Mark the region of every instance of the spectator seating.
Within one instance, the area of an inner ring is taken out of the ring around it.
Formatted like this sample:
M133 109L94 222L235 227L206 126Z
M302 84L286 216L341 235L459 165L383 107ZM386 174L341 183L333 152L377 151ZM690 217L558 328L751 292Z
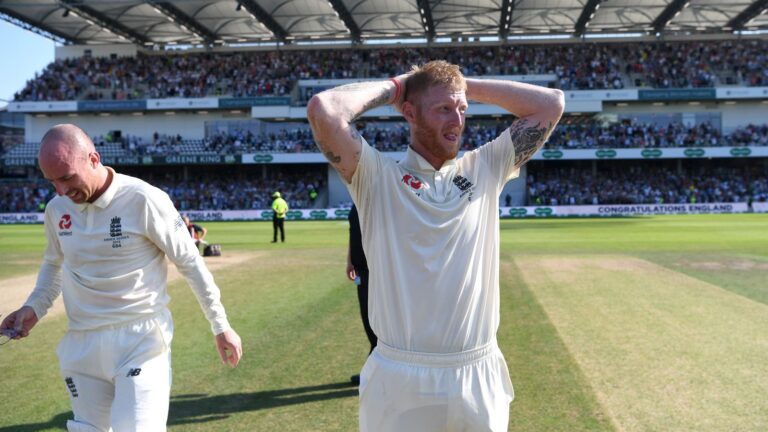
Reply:
M689 127L679 122L655 124L626 119L614 123L604 124L595 119L585 118L577 123L566 118L556 127L545 148L554 149L698 147L739 146L768 146L768 124L744 126L724 135L710 123L706 122ZM246 153L308 153L318 152L308 125L280 129L275 132L256 134L249 131L235 131L229 134L217 134L202 140L185 140L180 135L168 136L156 134L150 141L127 135L116 140L95 136L94 141L98 152L105 157L190 154L205 155L234 155ZM368 143L381 151L406 151L410 138L410 132L405 122L371 122L358 124L359 130ZM470 150L493 139L509 126L511 119L481 120L471 120L467 123L462 140L462 150ZM24 143L8 150L6 157L37 157L39 143Z
M322 79L383 78L407 72L412 65L435 59L443 59L460 65L466 76L531 75L553 75L554 81L545 84L567 90L612 89L644 87L655 88L695 88L721 86L768 86L768 41L756 39L719 41L598 43L484 45L419 48L415 47L376 49L361 48L341 50L335 49L162 54L139 54L135 57L100 58L87 56L54 61L27 83L13 98L18 101L87 100L115 100L168 98L290 96L299 80ZM301 93L304 100L311 95L310 91Z
M754 166L730 166L722 165L708 166L698 164L678 170L670 166L660 166L648 163L614 164L594 170L581 166L572 165L568 167L539 164L529 166L526 180L527 205L579 205L656 203L660 204L730 202L746 202L751 195L755 202L765 202L768 198L768 169Z

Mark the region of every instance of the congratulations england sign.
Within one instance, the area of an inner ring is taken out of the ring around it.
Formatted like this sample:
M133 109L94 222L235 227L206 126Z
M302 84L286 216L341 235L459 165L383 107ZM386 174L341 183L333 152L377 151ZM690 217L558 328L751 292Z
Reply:
M669 204L598 205L580 206L539 206L517 207L500 207L500 218L592 216L629 216L681 214L747 213L745 212L768 213L768 203L753 203L751 210L746 203ZM183 211L194 221L264 221L272 219L273 211L268 209L258 209L254 210L221 210ZM306 209L290 210L285 217L289 220L347 220L350 209L342 208L330 208L328 209ZM25 224L44 223L44 213L0 213L0 224Z
M751 210L746 203L702 203L700 204L646 204L612 205L562 206L512 207L501 207L500 212L500 217L543 217L560 216L564 217L573 216L633 216L679 214L714 214L725 213L768 212L768 203L754 203Z

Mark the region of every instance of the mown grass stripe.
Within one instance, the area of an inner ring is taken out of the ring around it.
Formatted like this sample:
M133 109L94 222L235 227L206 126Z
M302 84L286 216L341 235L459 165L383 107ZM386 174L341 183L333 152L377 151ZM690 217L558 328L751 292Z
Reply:
M517 398L512 403L509 431L536 432L562 431L567 432L590 431L596 432L613 430L606 415L597 401L586 378L581 372L540 305L523 281L520 270L507 254L502 260L501 273L501 320L498 336L499 344L507 360Z
M532 258L519 257L514 260L522 272L524 279L539 301L596 392L601 403L622 430L654 430L673 431L768 430L768 399L761 396L768 393L768 307L709 284L640 259L623 256L562 257L549 256Z
M703 253L694 255L690 254L681 254L665 253L642 255L643 258L674 271L678 271L692 277L712 284L755 301L768 305L768 275L768 256L741 254Z

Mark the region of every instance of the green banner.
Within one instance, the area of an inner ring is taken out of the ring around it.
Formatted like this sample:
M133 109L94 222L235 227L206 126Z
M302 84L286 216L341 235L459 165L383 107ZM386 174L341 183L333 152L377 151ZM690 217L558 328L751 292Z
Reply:
M730 150L730 154L735 157L745 157L751 155L752 151L750 148L745 147L742 147L738 148L733 148Z
M559 150L544 150L542 153L542 157L546 159L559 159L563 157L563 152Z
M265 220L271 220L273 217L273 213L275 213L271 210L261 211L261 218Z
M548 216L552 215L553 211L554 210L548 207L539 207L534 210L535 215L538 216Z
M128 156L112 157L106 156L108 157L102 157L101 160L104 165L113 166L138 165L152 165L157 162L155 162L152 156Z
M174 155L170 156L121 156L115 157L113 156L101 157L102 163L112 166L161 165L178 165L195 164L200 165L233 164L237 164L241 162L241 157L238 155Z
M15 166L37 166L37 159L34 157L4 157L3 160L3 165L8 167Z
M323 210L312 210L310 213L310 218L313 219L323 219L321 220L327 219L328 214L327 211Z
M297 210L291 210L293 211L288 211L286 214L286 218L290 220L296 220L301 219L303 218L303 214L301 211Z
M264 97L231 98L223 98L219 99L219 108L249 108L253 106L275 106L290 105L290 98L288 97L262 96Z
M669 101L692 100L716 100L716 90L713 88L702 88L700 89L660 89L638 90L638 99L648 101Z
M527 209L523 208L510 208L508 214L513 217L523 217L527 215Z
M343 218L345 219L349 217L350 210L348 209L338 209L334 211L336 218Z
M253 155L253 161L257 163L268 163L272 162L273 158L274 157L270 154L255 154L257 155Z
M703 149L697 148L694 148L690 149L686 149L683 154L687 157L702 157L706 155L706 151Z
M235 164L240 162L241 157L238 155L175 155L171 156L154 156L153 159L155 165L175 165L198 164L204 165L207 164Z
M662 156L663 154L662 150L658 149L645 149L641 151L641 154L643 158L658 158Z
M617 156L617 152L615 150L611 149L600 149L602 150L597 150L595 153L596 157L601 158L614 158Z
M146 110L147 106L146 100L113 100L93 101L83 100L77 102L77 111L142 111Z

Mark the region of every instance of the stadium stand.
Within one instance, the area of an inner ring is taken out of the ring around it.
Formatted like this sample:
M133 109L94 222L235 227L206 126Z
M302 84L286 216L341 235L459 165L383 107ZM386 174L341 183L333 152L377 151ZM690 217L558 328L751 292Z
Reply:
M543 9L516 8L510 27L489 29L466 20L441 19L434 30L393 28L385 32L380 20L411 15L392 11L367 21L364 3L349 13L357 24L378 22L381 27L355 28L337 14L323 15L308 5L301 21L268 28L263 18L243 12L243 20L264 23L258 30L223 30L232 12L213 7L189 18L201 27L178 26L161 34L126 21L109 9L100 10L111 30L133 29L134 33L86 32L73 33L60 3L34 9L6 6L25 25L55 31L47 36L62 39L55 60L15 94L17 115L24 116L25 135L0 135L0 189L3 199L0 211L35 211L51 194L34 166L42 130L62 121L80 124L91 134L100 154L120 171L146 178L165 189L183 211L268 208L270 191L280 188L292 208L317 208L349 202L345 187L318 153L306 120L305 102L318 91L352 81L388 78L434 58L459 64L466 76L512 79L563 89L567 93L566 113L539 156L501 196L508 205L566 205L624 203L765 201L768 134L768 37L747 32L757 2L714 13L696 2L648 0L649 17L626 17L619 6L566 0L561 14L572 17L566 22L533 23ZM357 129L373 147L385 152L405 152L410 131L395 110L382 110L359 119ZM513 119L509 114L472 105L462 140L462 150L471 150L497 136ZM139 8L131 13L164 20L165 12ZM488 12L502 23L504 10ZM186 11L188 2L169 2ZM45 15L63 17L43 24ZM332 20L340 27L335 30L323 25ZM323 24L319 34L309 24ZM453 28L460 21L471 28ZM410 41L421 32L424 40ZM94 24L79 20L86 29Z
M273 166L265 173L239 168L222 173L220 169L205 167L193 170L186 170L182 167L158 167L138 168L122 167L120 171L146 180L167 192L180 211L199 210L232 210L269 208L273 191L279 191L292 209L317 207L326 193L324 170L315 166L289 167ZM55 192L49 183L38 177L34 179L5 178L0 181L0 213L36 212L44 210L44 204L55 196ZM317 195L309 192L316 191Z
M15 95L15 101L103 100L125 100L147 98L226 96L236 97L281 96L290 94L299 80L314 79L380 78L402 74L413 65L433 59L444 59L461 65L466 76L490 76L552 74L554 78L549 85L566 90L641 88L702 88L727 85L762 86L768 83L767 42L762 40L666 42L623 44L503 45L474 47L282 51L156 55L138 54L135 58L119 57L114 58L84 57L56 60ZM302 99L304 103L313 92L307 92Z
M550 149L633 148L709 147L730 146L768 146L768 125L747 125L736 129L728 134L724 134L710 122L687 126L678 121L667 123L647 123L628 118L612 122L607 122L594 118L579 117L564 119L553 133L545 147ZM308 125L294 125L289 128L281 127L273 132L256 134L250 131L238 130L231 134L217 133L202 140L186 140L181 135L171 136L155 133L150 141L136 136L125 136L118 138L100 136L92 138L100 154L107 157L158 155L238 155L246 153L314 153L318 151L315 145ZM406 150L409 139L407 124L403 122L359 122L359 130L369 144L382 151L402 152ZM511 120L498 119L490 120L468 120L462 140L462 150L471 150L491 140L509 126ZM39 143L23 143L10 148L5 154L10 157L36 157Z
M526 205L548 205L649 204L687 204L723 202L728 203L749 201L750 197L756 202L766 202L768 198L768 167L742 164L714 163L687 163L678 167L676 162L659 163L658 161L641 163L624 161L618 161L596 167L591 164L558 163L552 164L532 163L526 180L527 194Z
M526 205L659 204L734 202L745 202L751 197L754 202L768 202L768 167L720 162L714 163L690 162L678 167L673 160L665 163L616 161L593 167L591 163L546 163L537 160L531 164L526 180ZM306 168L275 167L267 178L259 178L255 173L242 170L221 174L218 170L202 169L188 175L186 181L180 169L165 172L130 169L127 172L147 180L168 193L180 211L199 210L236 210L269 208L272 192L279 189L292 208L313 208L317 204L310 196L310 191L324 192L325 182L322 170L307 172ZM0 183L0 212L36 212L42 209L41 205L54 197L53 189L46 181L14 181L6 180Z
M729 134L724 134L709 122L688 126L678 121L659 124L641 122L628 118L613 122L605 122L598 119L579 118L575 120L566 118L554 131L544 148L557 149L702 147L741 146L768 146L768 125L747 125L736 129ZM108 157L156 155L239 155L245 153L316 153L317 149L308 126L304 125L289 129L283 127L274 132L254 134L250 131L239 130L232 134L219 133L201 140L184 140L181 135L171 136L154 133L152 139L145 142L141 137L129 136L118 138L100 136L92 138L100 155ZM410 136L405 122L361 122L359 130L368 143L381 151L390 152L401 152L406 150ZM493 139L509 126L511 120L497 119L493 121L469 121L462 137L462 150L471 150ZM10 157L36 157L39 143L30 142L11 146L5 154Z

